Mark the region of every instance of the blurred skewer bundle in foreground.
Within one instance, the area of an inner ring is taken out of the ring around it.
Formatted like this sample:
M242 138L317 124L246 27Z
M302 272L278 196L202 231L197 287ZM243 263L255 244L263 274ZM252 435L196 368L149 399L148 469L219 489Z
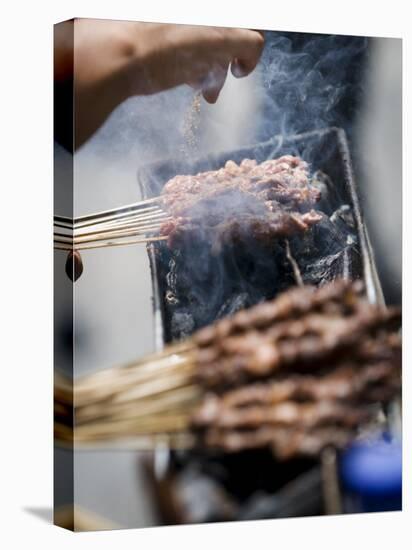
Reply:
M71 382L59 376L55 379L55 433L57 440L78 446L128 441L149 449L160 439L174 445L199 446L231 452L252 448L270 447L277 458L284 459L302 455L315 456L328 446L343 448L359 434L360 429L374 422L385 404L399 394L401 365L400 312L397 308L383 308L369 303L363 294L362 283L337 280L319 288L305 286L284 292L276 299L239 312L199 331L191 338L131 365L105 370ZM74 404L74 428L72 413Z

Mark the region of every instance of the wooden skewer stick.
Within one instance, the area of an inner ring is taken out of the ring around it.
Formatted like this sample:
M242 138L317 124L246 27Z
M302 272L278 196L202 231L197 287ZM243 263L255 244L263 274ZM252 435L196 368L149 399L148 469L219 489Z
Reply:
M114 232L109 232L89 237L87 236L79 238L60 237L56 236L54 242L60 244L67 244L76 248L82 245L98 242L117 239L123 239L128 237L137 236L150 238L150 235L159 231L160 225L152 226L144 230L139 229L133 230L121 230Z
M62 222L55 218L54 219L54 227L58 227L64 229L66 229L72 231L74 226L72 221L66 222Z
M127 223L133 221L137 221L148 220L153 219L157 217L168 216L169 214L165 211L159 208L157 208L150 211L136 214L134 213L126 216L111 218L106 221L94 224L97 228L105 225L109 225ZM76 228L75 226L75 231L83 228ZM88 226L89 228L94 226Z
M107 247L124 246L137 244L141 244L159 241L167 240L169 238L166 236L162 236L160 237L150 237L145 239L141 239L131 240L120 242L115 242L109 241L106 243L101 243L93 245L81 245L75 247L66 245L63 243L57 242L54 247L54 249L59 250L71 251L74 248L77 250L85 250L99 248Z
M187 430L189 426L190 418L187 413L168 415L157 417L149 417L145 419L132 420L126 419L119 421L106 421L98 423L88 424L77 426L74 435L75 440L86 440L97 439L101 437L106 438L123 436L133 434L135 435L148 434L159 432L169 432Z
M116 222L120 223L134 220L138 221L139 220L149 219L154 215L168 215L160 207L156 206L150 207L106 216L89 221L78 221L78 217L77 219L64 218L59 216L54 216L54 226L57 227L69 230L78 230L84 228L93 228L94 226L98 227L102 225L116 223Z
M76 424L87 422L91 422L97 419L109 417L120 419L126 415L129 417L140 418L146 415L151 415L171 412L172 409L181 411L190 407L198 404L200 397L199 389L195 386L187 386L168 391L156 398L152 397L131 402L111 404L109 403L104 407L99 404L92 404L76 409ZM67 409L66 414L71 415L71 409Z
M80 407L85 404L94 403L107 400L109 398L116 401L125 401L136 398L135 391L146 391L145 389L141 390L143 385L163 378L168 380L167 383L162 380L159 392L167 389L171 389L169 385L164 386L164 383L175 385L175 381L168 379L168 375L175 376L179 376L185 372L185 380L189 380L191 374L194 367L187 359L183 358L181 364L177 365L169 364L169 368L156 368L151 372L144 372L138 367L128 374L117 371L109 370L105 379L98 376L94 385L86 381L82 381L76 385L76 406ZM128 395L113 397L121 391L126 391Z
M72 237L59 233L55 233L55 242L70 243L75 246L82 243L88 243L105 240L121 238L140 235L143 236L149 233L154 233L159 231L162 223L158 223L134 228L124 228L104 231L77 237Z
M66 239L66 242L78 241L96 235L100 235L107 234L108 238L110 235L121 234L118 232L135 230L144 233L147 231L154 231L159 229L162 223L172 219L172 218L166 215L153 220L148 220L136 222L130 222L126 224L122 224L110 226L104 226L98 230L88 232L88 231L75 232L71 231L65 232L58 230L54 232L54 237Z
M177 449L189 449L193 447L194 443L194 435L186 431L180 431L182 432L160 433L136 436L125 436L118 439L111 440L109 446L106 441L97 439L92 441L76 439L76 449L95 451L95 450L116 449L139 451L153 450L159 446L167 447ZM54 428L55 436L60 447L72 450L73 446L73 431L59 422L54 422Z
M160 201L161 197L160 196L129 204L119 208L114 208L86 215L81 216L76 218L76 222L81 223L90 221L94 220L111 215L115 215L123 213L128 213L134 210L138 210L147 205L155 203Z
M90 237L86 236L86 237L75 238L73 241L73 246L77 247L79 245L96 242L118 239L122 239L127 237L138 236L145 237L149 238L151 234L158 232L160 228L160 224L155 226L151 226L143 230L139 229L131 230L121 230L114 232L108 232L96 235Z
M96 234L110 230L122 229L124 228L143 227L146 225L150 225L154 223L160 223L173 218L165 213L161 213L163 214L158 214L152 217L141 219L131 219L126 221L113 223L103 224L95 226L97 229L90 228L77 230L74 231L74 236L79 236Z
M136 419L145 417L156 414L167 414L173 411L186 411L198 405L202 395L198 387L189 385L185 386L178 386L168 391L154 395L150 395L144 398L124 403L101 403L91 404L75 410L75 425L87 423L92 423L101 418L114 418L121 419L126 417ZM70 415L70 411L68 408L66 415Z
M191 339L170 346L159 352L154 353L140 361L103 370L77 379L75 383L76 389L76 408L100 402L106 402L119 392L125 389L127 390L141 383L160 378L169 373L177 373L187 369L193 369L195 360L193 353L195 346ZM74 384L71 380L60 374L56 374L54 392L60 402L72 405L74 394ZM134 397L129 394L127 398ZM124 397L119 400L125 401Z
M288 239L285 239L286 255L286 256L288 260L291 265L296 284L301 287L304 285L303 280L298 264L293 256L290 248L290 244Z
M54 217L54 223L58 223L68 227L73 227L74 220L72 218L64 216L60 216L56 215Z
M121 212L127 210L136 209L146 205L154 203L160 200L159 196L147 199L146 199L125 205L119 208L119 207L109 209L81 216L76 219L83 220L90 219L104 215Z
M98 374L92 375L81 380L76 383L76 407L80 407L85 404L95 403L100 401L104 401L110 398L116 400L125 401L136 398L132 388L141 384L150 382L159 378L163 378L165 374L180 374L185 371L188 381L194 368L194 361L191 355L171 355L173 356L156 359L151 359L148 363L137 366L133 368L113 369L107 369ZM128 391L127 396L112 397L123 389ZM72 392L66 393L67 400L72 399ZM161 386L161 392L171 388L169 386ZM59 385L60 393L64 390ZM176 382L170 381L171 385Z
M91 227L101 225L99 224L109 223L116 220L120 221L135 217L138 218L150 217L152 215L156 213L162 213L164 212L158 205L153 207L147 208L136 211L125 212L117 214L109 215L103 217L88 221L80 222L76 220L74 222L74 229L80 229L86 227Z

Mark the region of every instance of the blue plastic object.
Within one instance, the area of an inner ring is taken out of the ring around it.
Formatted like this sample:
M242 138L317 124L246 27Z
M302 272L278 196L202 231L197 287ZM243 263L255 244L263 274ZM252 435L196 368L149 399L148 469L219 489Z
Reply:
M352 506L358 509L349 511L362 511L366 512L402 510L402 447L400 441L388 441L383 438L372 442L355 444L344 453L341 459L341 477L344 489L351 497Z

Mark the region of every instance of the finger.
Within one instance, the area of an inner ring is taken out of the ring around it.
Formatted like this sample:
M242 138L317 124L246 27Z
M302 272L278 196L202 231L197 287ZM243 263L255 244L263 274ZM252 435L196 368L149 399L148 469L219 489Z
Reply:
M223 66L221 65L214 68L208 75L204 81L202 87L202 93L205 100L209 103L214 104L217 100L226 80L228 68L227 65Z
M241 59L235 58L231 65L231 71L234 77L238 78L242 78L248 76L256 67L259 61L258 57L254 58L248 59Z
M247 76L254 71L257 65L259 60L258 58L254 59L241 59L235 58L231 65L231 72L235 78L243 78Z
M264 45L264 36L263 31L256 31L252 30L238 29L236 33L232 38L231 50L233 54L233 60L231 66L231 73L237 78L245 77L253 71L259 61Z
M247 67L245 67L242 61L237 58L235 58L232 62L231 67L231 71L234 77L239 78L241 78L247 76L250 72Z

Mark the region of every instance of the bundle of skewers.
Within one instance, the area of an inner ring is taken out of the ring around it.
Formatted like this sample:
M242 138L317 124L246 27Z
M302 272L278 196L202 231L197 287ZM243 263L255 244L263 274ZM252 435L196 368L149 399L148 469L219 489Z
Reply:
M119 246L147 242L153 239L152 235L159 231L161 224L171 219L160 207L160 196L155 198L142 201L119 208L79 217L74 220L65 217L55 216L54 221L54 248L69 251L74 248L79 251L110 246ZM130 241L130 237L138 237Z
M118 208L104 211L74 219L58 216L54 216L54 249L69 251L66 263L66 273L72 281L76 281L81 275L83 271L83 265L79 251L101 248L142 244L168 239L167 237L158 235L162 223L169 221L170 217L160 208L160 196Z
M273 300L239 312L198 331L190 338L132 364L109 369L78 379L73 383L57 375L55 381L55 432L57 440L78 446L127 441L148 449L161 440L177 446L197 446L227 452L269 447L279 460L304 455L315 456L328 446L343 448L361 433L365 426L373 426L382 415L382 407L399 394L401 369L400 311L396 308L384 308L370 304L364 295L362 283L340 279L319 288L307 286L290 289Z
M167 240L169 247L174 248L189 233L193 236L194 228L204 234L211 231L219 239L236 239L242 234L252 234L258 240L270 240L277 237L286 237L306 230L321 219L320 214L310 209L320 198L320 193L309 178L308 165L301 158L287 155L258 164L255 160L244 159L239 165L229 160L222 169L191 175L178 175L166 183L160 196L122 207L72 219L59 216L54 217L54 248L69 251L67 271L70 277L71 262L81 262L79 253L84 250L108 247L132 245Z

